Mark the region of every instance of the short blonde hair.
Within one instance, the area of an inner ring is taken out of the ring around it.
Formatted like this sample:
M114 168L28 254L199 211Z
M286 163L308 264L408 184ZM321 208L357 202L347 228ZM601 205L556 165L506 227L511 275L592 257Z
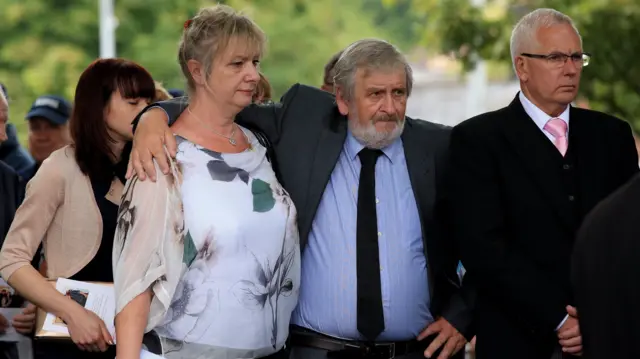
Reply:
M155 102L168 100L173 98L160 82L155 81L155 96L153 101Z
M232 40L241 40L251 49L262 55L266 45L266 36L259 26L248 17L228 6L219 4L214 6L200 9L197 15L186 22L179 46L178 60L182 71L187 81L187 89L192 92L195 90L195 83L187 65L189 60L195 60L204 66L206 79L211 75L211 67L214 59L224 52Z

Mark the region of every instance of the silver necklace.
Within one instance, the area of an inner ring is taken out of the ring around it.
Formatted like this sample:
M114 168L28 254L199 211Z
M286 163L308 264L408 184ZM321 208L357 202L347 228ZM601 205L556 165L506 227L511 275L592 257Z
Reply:
M230 135L228 136L227 136L216 131L210 126L205 123L197 116L190 110L190 107L187 107L187 111L188 111L190 115L197 119L201 126L205 127L213 133L219 136L223 137L227 139L231 145L236 146L237 143L234 137L236 130L236 126L234 122L233 127L233 128Z

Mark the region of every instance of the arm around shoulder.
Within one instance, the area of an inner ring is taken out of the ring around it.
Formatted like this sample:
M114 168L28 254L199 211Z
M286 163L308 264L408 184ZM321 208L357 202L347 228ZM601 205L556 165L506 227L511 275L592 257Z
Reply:
M151 104L143 109L136 117L132 123L133 127L134 134L142 117L142 116L150 110L155 108L163 110L166 116L166 120L169 125L173 124L181 114L187 107L188 103L185 97L180 97L169 100L162 101ZM161 116L159 112L157 116Z

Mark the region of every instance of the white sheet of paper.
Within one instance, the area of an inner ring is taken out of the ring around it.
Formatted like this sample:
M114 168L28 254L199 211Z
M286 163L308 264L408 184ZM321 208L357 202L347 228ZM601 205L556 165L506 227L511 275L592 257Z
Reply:
M104 322L115 341L115 327L114 323L115 311L115 295L113 287L61 278L56 281L56 288L59 292L69 296L81 304L88 310L92 311L101 318ZM48 312L43 325L43 330L65 334L69 334L67 326L63 323L61 319Z
M5 342L17 342L23 340L25 337L18 333L13 326L10 326L4 334L0 335L0 341ZM14 317L22 312L23 308L0 308L0 314L6 318L9 323L11 323Z

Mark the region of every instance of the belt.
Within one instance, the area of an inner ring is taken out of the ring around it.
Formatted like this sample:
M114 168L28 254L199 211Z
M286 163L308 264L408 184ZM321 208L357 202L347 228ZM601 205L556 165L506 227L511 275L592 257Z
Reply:
M346 359L392 359L396 357L426 350L430 341L420 341L415 340L396 342L370 342L343 340L331 337L303 328L297 326L292 328L290 335L290 345L295 346L310 347L327 351L327 358Z

